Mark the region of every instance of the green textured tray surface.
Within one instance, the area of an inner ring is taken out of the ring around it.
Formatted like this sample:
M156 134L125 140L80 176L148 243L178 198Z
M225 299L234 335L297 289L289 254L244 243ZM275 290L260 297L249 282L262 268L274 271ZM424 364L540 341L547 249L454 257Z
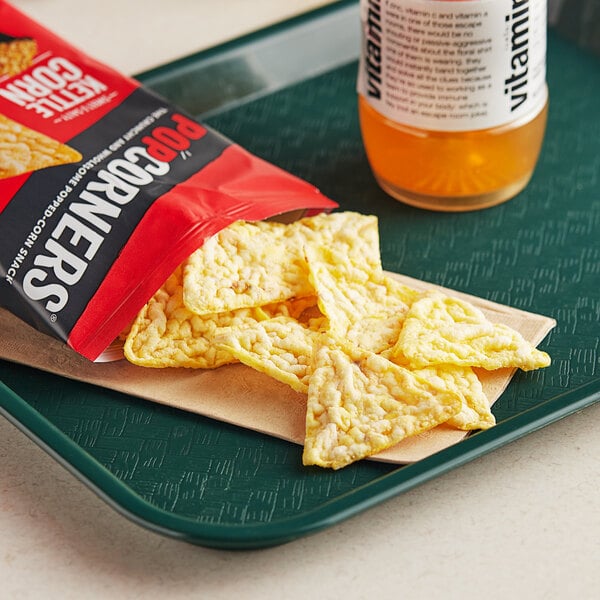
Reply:
M600 73L598 60L550 33L548 53L548 80L551 98L548 129L539 165L528 188L512 201L486 211L458 214L433 213L414 209L389 198L375 184L364 155L358 126L355 90L356 64L351 54L346 65L336 66L315 77L299 75L297 83L266 84L260 73L248 71L243 59L266 39L320 27L321 21L355 6L349 3L246 38L249 45L233 43L148 74L142 79L182 105L196 100L180 96L187 80L199 76L194 66L236 50L237 58L226 65L223 76L249 82L223 100L209 99L207 123L258 155L314 183L344 209L379 215L384 268L556 318L558 324L541 345L554 359L549 369L517 374L494 408L499 425L419 463L403 467L365 461L336 472L301 467L301 449L296 445L191 414L5 362L0 362L0 410L120 511L144 526L200 544L234 548L257 547L284 542L324 527L599 400L600 271ZM343 62L345 50L334 57L334 64Z

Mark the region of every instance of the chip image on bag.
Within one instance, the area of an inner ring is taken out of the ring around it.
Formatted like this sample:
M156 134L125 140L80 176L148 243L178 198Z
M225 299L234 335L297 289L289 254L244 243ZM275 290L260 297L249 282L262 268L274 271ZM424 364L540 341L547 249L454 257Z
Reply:
M8 75L8 76L15 75L25 70L30 66L37 52L37 43L32 37L24 37L16 38L0 32L0 77Z
M11 120L0 113L0 179L12 177L45 168L65 164L78 162L83 158L79 152L60 142Z

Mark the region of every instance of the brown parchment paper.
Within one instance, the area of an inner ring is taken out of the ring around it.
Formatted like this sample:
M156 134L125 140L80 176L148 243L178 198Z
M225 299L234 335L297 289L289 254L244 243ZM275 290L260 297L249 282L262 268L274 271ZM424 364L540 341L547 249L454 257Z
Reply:
M65 377L90 383L191 412L301 444L304 440L306 396L294 391L286 385L276 381L241 364L227 365L214 370L202 370L178 368L153 369L135 366L123 359L115 362L92 363L59 341L38 332L5 310L0 309L0 358L27 365ZM531 343L538 345L555 325L554 319L502 305L396 274L389 274L415 289L439 289L447 293L467 300L482 310L492 322L506 324L517 330ZM440 426L420 435L408 439L372 458L401 464L414 462L463 440L467 433L445 426ZM477 370L487 395L492 405L507 387L513 374L514 369L502 369L492 372Z

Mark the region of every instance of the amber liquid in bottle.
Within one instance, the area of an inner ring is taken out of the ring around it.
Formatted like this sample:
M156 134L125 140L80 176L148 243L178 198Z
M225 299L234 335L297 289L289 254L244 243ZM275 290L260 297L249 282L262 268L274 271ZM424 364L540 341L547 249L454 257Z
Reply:
M538 95L542 100L529 112L499 125L460 130L415 126L407 119L393 119L377 110L367 98L369 87L378 83L377 79L366 82L359 96L359 119L365 150L373 173L380 186L394 198L421 208L446 211L464 211L490 207L514 197L526 186L532 175L539 156L545 132L548 106L546 84ZM524 20L529 14L515 12L506 16L508 43L521 44L517 50L527 50L530 23ZM404 13L400 37L409 30L409 18L416 28L425 20L427 13L419 10L432 10L435 5L451 3L431 0L419 3L397 1L396 5L409 5L418 10ZM376 12L381 3L363 2L371 10L364 18L366 39L377 43L377 35L385 36L385 29L378 31L379 24L385 23L385 15ZM396 88L407 94L426 89L427 85L420 86L419 81L427 83L428 76L407 78L402 72L405 64L400 62L395 81ZM414 51L412 61L430 74L430 81L440 81L434 59L415 58ZM519 93L521 72L512 75L503 74L504 88L496 96L504 97L512 91L504 78L514 78L515 94ZM363 58L363 68L373 75L373 57ZM404 40L395 43L397 57ZM478 4L477 0L460 4L474 6ZM457 51L448 45L448 53ZM526 64L520 71L528 73ZM459 64L466 65L464 57ZM386 74L382 68L382 81Z
M503 126L482 130L458 132L430 131L396 123L375 110L359 95L359 114L362 137L372 170L380 186L390 195L409 204L422 208L450 211L464 211L490 207L513 197L523 190L531 178L540 153L547 120L547 105L532 119L525 123L515 122Z

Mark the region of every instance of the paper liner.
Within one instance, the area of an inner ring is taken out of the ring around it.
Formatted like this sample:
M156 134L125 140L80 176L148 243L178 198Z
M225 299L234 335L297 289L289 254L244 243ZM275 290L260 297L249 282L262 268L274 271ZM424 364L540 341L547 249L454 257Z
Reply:
M95 363L91 362L57 340L38 332L5 310L0 309L0 358L23 364L69 378L86 382L260 432L300 444L304 442L306 395L295 392L288 386L240 364L228 365L212 370L201 370L178 368L153 369L135 366L124 360L107 363ZM439 289L448 294L467 300L482 310L491 322L507 324L520 332L531 344L538 345L556 324L554 319L510 307L399 275L389 273L403 283L416 289ZM444 425L406 440L372 458L378 460L402 464L414 462L459 442L467 436L466 432ZM488 372L479 368L478 372L488 399L493 404L507 387L515 369L504 369Z

